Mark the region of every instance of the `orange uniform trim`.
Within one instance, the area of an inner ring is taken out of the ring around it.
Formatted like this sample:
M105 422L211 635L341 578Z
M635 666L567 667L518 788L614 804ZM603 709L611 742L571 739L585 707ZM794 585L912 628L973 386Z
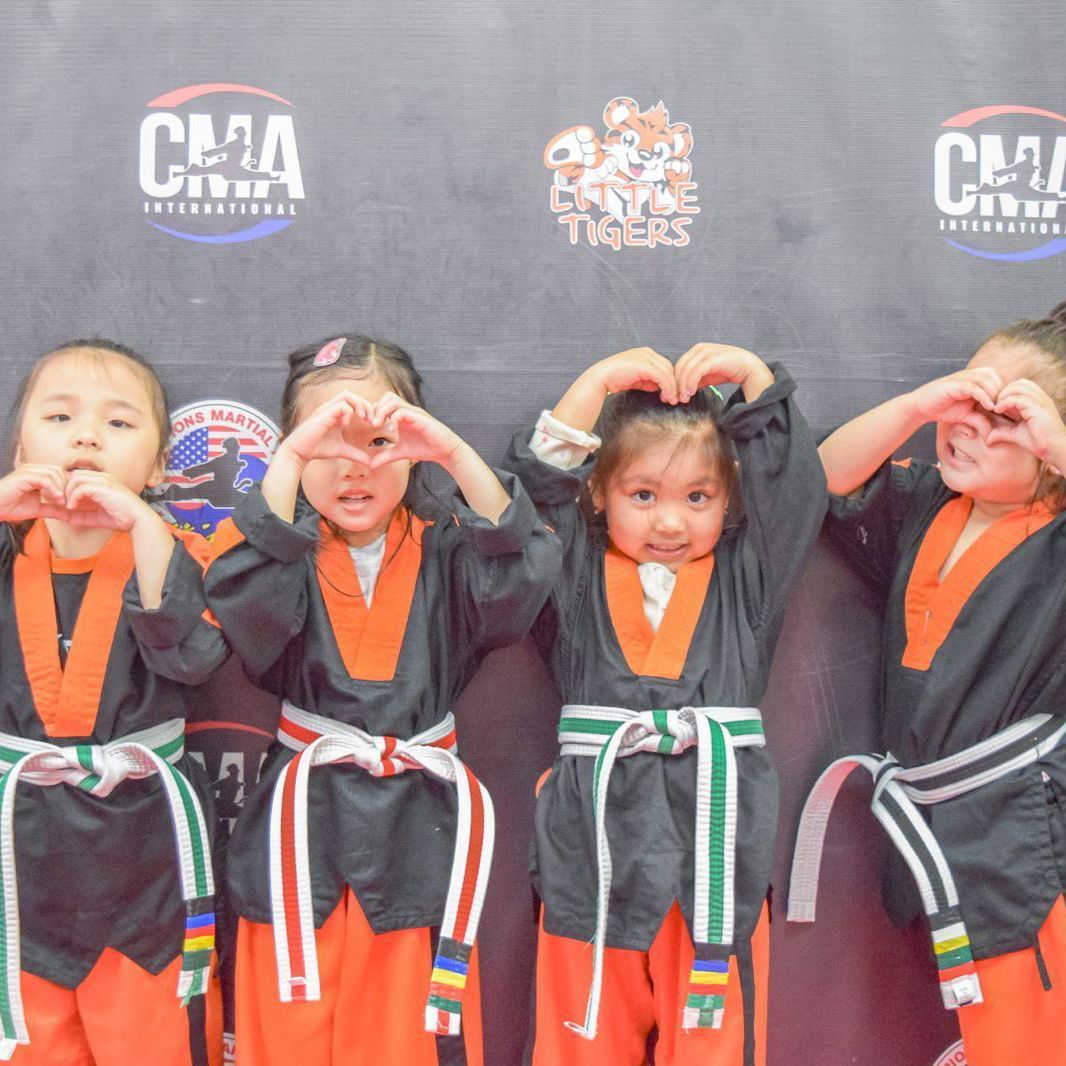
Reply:
M942 582L939 577L940 571L962 532L972 511L973 499L967 496L959 496L946 503L934 518L922 541L909 578L905 598L905 619L907 642L901 665L918 670L927 670L940 647L950 632L967 601L987 575L1025 540L1051 522L1054 516L1049 509L1041 505L1020 508L1002 517L984 531L954 564Z
M27 678L36 710L49 737L90 736L95 725L107 665L122 608L122 592L134 569L132 542L126 533L116 532L96 557L78 616L65 670L59 661L58 626L52 582L52 558L50 541L44 522L37 521L26 536L24 553L17 555L14 564L14 591L16 620ZM56 572L84 572L68 568L67 561L60 561Z
M317 558L318 582L338 648L350 678L371 681L391 681L395 675L421 565L423 535L426 523L412 514L408 533L408 513L399 509L391 521L387 532L382 566L369 612L347 544L323 521L319 523L320 543Z
M682 566L658 631L654 633L644 611L644 595L635 561L611 546L604 555L605 583L608 608L615 634L630 670L636 675L675 680L680 678L703 606L714 568L713 553Z
M217 526L212 539L208 542L209 552L209 562L213 561L230 549L246 539L232 518L227 518Z
M202 536L194 532L186 530L179 530L171 526L170 530L175 539L181 542L191 557L199 564L201 571L205 573L214 557L211 543ZM216 628L221 628L219 622L208 607L202 613L202 619Z

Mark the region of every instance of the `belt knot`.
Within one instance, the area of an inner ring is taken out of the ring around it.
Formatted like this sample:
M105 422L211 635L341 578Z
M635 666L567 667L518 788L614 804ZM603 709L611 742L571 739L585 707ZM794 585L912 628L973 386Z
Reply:
M677 709L642 711L637 713L625 726L621 745L626 755L640 751L662 754L677 754L697 744L696 712L690 706Z
M410 752L408 743L394 736L374 736L373 741L379 757L375 762L370 760L362 767L374 777L385 777L399 774L410 768L422 769L421 765Z

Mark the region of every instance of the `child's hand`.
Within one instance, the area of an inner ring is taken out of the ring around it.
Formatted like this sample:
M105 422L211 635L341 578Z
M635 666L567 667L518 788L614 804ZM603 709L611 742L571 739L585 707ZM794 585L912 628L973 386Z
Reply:
M414 462L429 460L447 467L464 445L461 438L422 408L407 402L391 391L379 398L368 419L371 426L381 428L383 445L373 449L368 461L371 470L404 459Z
M369 466L370 458L367 453L347 440L344 433L357 421L370 422L373 416L373 407L357 394L345 391L325 402L307 418L300 422L282 442L277 451L287 454L303 465L314 459L346 458Z
M73 526L115 529L129 532L137 524L147 522L162 522L162 520L144 500L112 475L105 472L86 469L75 469L67 477L65 499L66 511L61 515L56 515Z
M603 389L606 394L632 390L659 392L663 402L674 404L678 403L678 392L673 365L664 357L650 348L642 347L620 352L594 364L585 374L591 376Z
M773 382L773 374L760 357L749 351L735 346L715 343L698 343L683 354L674 368L680 401L687 402L702 387L724 383L736 383L740 385L747 401L753 400Z
M1041 387L1031 380L1022 378L1012 381L999 391L992 411L1013 420L1013 424L992 429L987 436L987 444L1006 442L1017 444L1043 461L1052 461L1066 449L1066 427L1053 400Z
M963 420L971 411L975 404L989 411L995 411L997 399L1003 386L1002 376L995 370L988 367L968 368L953 374L933 380L913 391L909 396L915 412L924 422L934 421L955 422Z
M66 472L59 467L37 464L23 464L0 480L0 520L12 522L30 521L40 517L66 518L66 501L65 497L67 477Z

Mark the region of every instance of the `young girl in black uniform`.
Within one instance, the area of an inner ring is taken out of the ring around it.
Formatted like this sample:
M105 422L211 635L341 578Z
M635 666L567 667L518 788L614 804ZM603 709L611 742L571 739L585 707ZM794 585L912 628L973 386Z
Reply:
M226 655L222 636L206 614L201 580L207 545L192 534L174 534L140 495L162 480L169 423L163 386L140 355L112 341L92 340L66 343L37 362L18 395L14 470L0 481L0 519L8 524L0 543L0 594L6 621L0 632L0 860L3 971L0 975L0 1058L22 1064L213 1066L222 1061L217 982L210 976L214 937L210 786L199 766L183 752L188 685L203 682Z
M875 777L874 808L918 885L894 860L885 896L901 924L925 910L930 924L944 1003L957 1009L969 1066L1066 1061L1066 907L1066 829L1061 808L1066 792L1066 480L1066 303L1044 319L1019 321L983 342L965 369L886 402L838 429L820 448L832 494L829 531L861 569L887 591L881 720L886 755L843 758L826 770L807 802L793 867L789 916L813 921L822 838L835 793L852 769L861 765ZM889 459L921 425L935 421L937 464Z
M492 849L492 808L485 791L455 755L453 703L487 651L521 639L536 616L559 565L559 546L512 475L497 476L467 444L423 409L420 378L405 351L351 334L293 352L283 399L283 437L261 489L251 491L219 533L207 579L208 599L251 678L284 701L277 739L258 785L246 802L229 845L229 881L240 920L236 979L238 1061L256 1066L482 1063L475 939ZM420 462L438 462L454 479L459 491L425 518L413 473Z
M537 966L534 1066L633 1066L644 1062L647 1037L657 1027L656 1062L673 1066L764 1062L768 933L765 905L776 824L777 785L757 706L765 689L786 599L802 567L825 510L824 480L812 437L792 398L794 384L786 372L737 347L700 343L674 364L649 349L626 351L597 363L579 377L549 415L515 437L510 463L563 543L564 566L536 630L564 702L559 725L561 752L538 793L533 878L543 906ZM709 387L723 382L740 386L727 406ZM591 430L604 409L602 449Z

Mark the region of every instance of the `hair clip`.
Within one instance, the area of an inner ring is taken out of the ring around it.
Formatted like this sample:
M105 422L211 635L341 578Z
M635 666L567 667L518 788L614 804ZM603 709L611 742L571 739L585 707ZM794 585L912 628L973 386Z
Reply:
M341 337L330 341L321 347L315 356L313 362L313 366L318 367L325 367L334 364L339 358L343 347L348 338Z
M713 385L706 386L708 390L714 394L720 402L724 402L724 398L722 394L718 388Z

